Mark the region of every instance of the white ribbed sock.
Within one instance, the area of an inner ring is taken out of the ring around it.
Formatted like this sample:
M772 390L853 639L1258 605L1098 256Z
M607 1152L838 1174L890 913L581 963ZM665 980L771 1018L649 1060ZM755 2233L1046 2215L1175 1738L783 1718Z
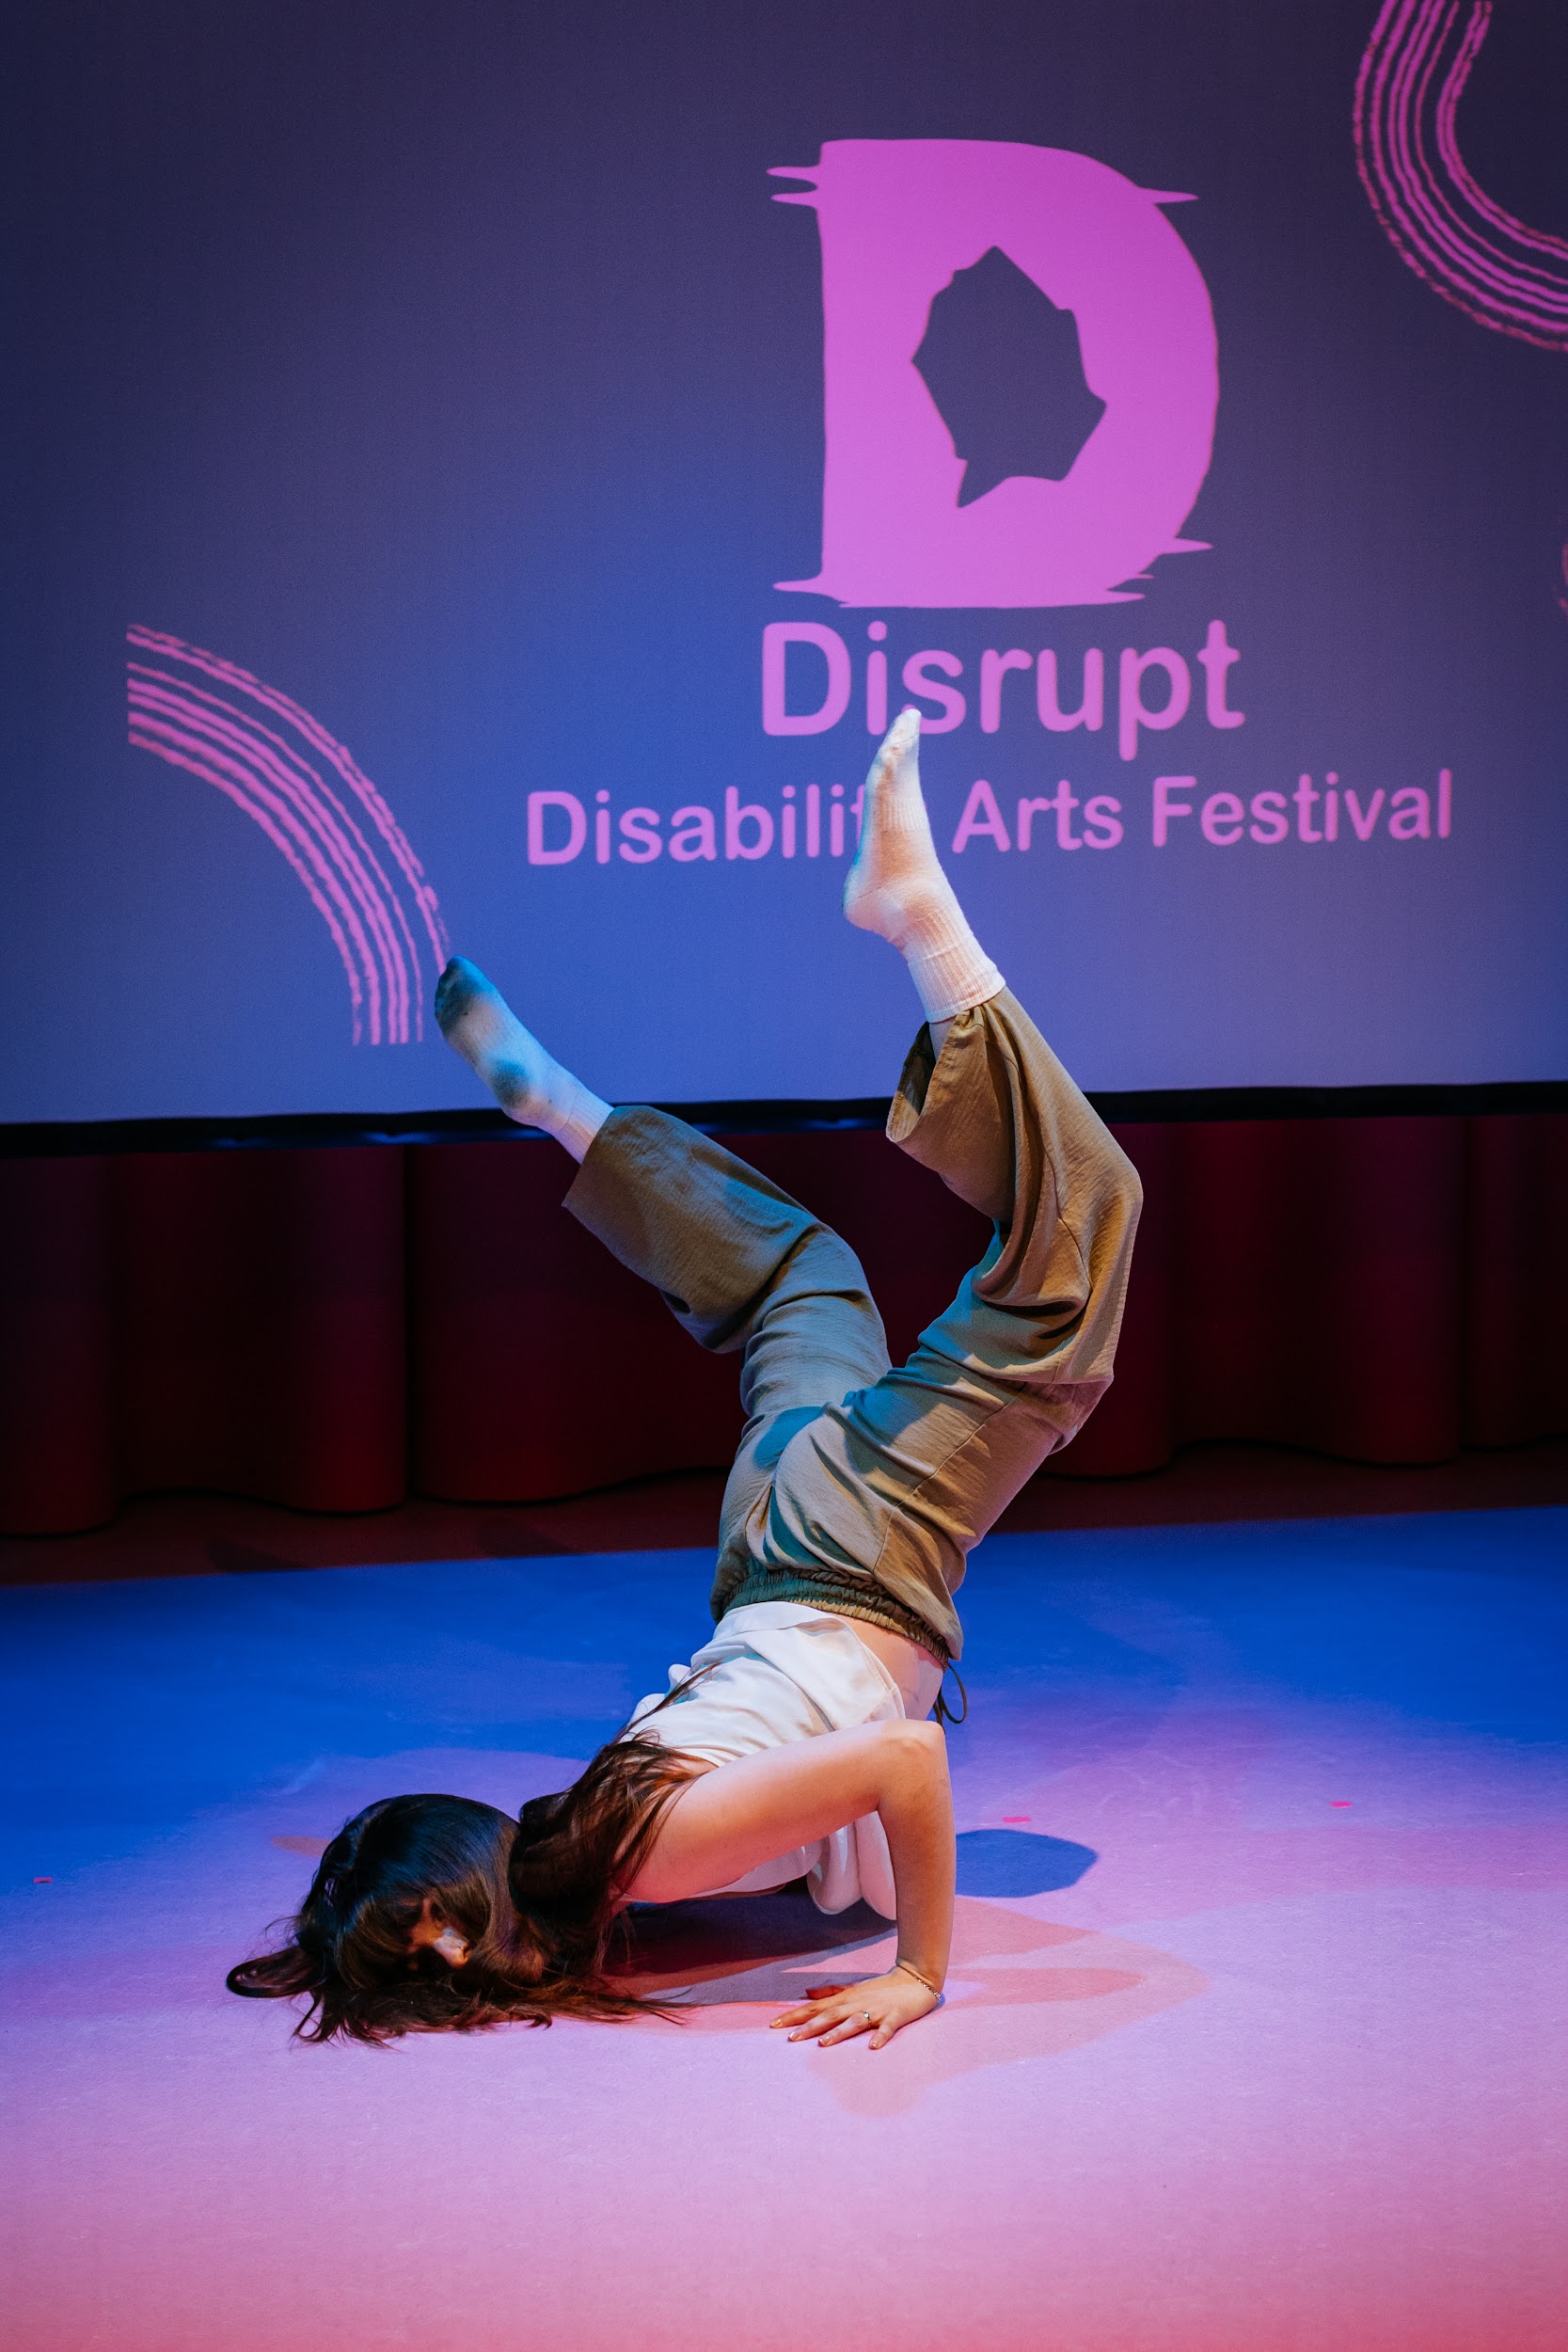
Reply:
M480 969L463 958L451 960L437 983L435 1007L437 1022L448 1041L488 1087L509 1118L552 1135L579 1165L611 1108L554 1059L516 1017Z
M998 994L1006 984L1001 973L977 942L938 858L918 777L919 713L911 707L901 711L875 757L866 782L860 846L846 880L844 908L849 922L885 938L904 955L928 1022L942 1022Z

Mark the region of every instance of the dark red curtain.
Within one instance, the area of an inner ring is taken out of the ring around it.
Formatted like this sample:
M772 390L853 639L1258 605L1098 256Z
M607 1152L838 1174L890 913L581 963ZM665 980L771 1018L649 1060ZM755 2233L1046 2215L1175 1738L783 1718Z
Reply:
M125 1495L156 1489L207 1487L323 1511L385 1508L411 1492L485 1502L538 1500L661 1470L723 1463L738 1430L735 1365L694 1349L649 1291L626 1275L559 1208L572 1168L551 1143L509 1142L14 1161L0 1165L6 1251L0 1279L0 1526L11 1533L66 1531L103 1521ZM1192 1438L1257 1438L1378 1462L1438 1461L1465 1443L1497 1446L1568 1430L1567 1115L1143 1124L1117 1131L1144 1176L1148 1199L1115 1389L1058 1469L1082 1475L1151 1470ZM943 1301L985 1239L979 1221L875 1132L745 1136L735 1146L841 1230L862 1254L897 1355Z

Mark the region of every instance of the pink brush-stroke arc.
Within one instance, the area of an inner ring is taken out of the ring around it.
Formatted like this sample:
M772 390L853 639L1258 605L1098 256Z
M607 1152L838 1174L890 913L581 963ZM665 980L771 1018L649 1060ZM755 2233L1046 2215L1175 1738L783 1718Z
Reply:
M1562 340L1558 314L1568 320L1568 308L1547 275L1531 263L1518 265L1492 246L1450 198L1449 182L1428 153L1427 121L1447 119L1449 144L1454 152L1451 124L1454 106L1486 22L1485 0L1477 8L1467 37L1433 109L1432 89L1456 11L1436 0L1391 0L1378 29L1387 22L1389 37L1380 49L1375 34L1358 87L1357 127L1362 175L1381 223L1401 254L1436 291L1482 324L1555 349ZM1493 215L1537 247L1548 244L1492 206Z
M422 868L381 795L346 752L304 707L232 663L162 632L135 628L127 632L131 642L188 664L207 675L232 687L285 722L329 762L371 815L384 840L388 842L416 900L435 954L437 971L448 950L434 894L422 880ZM416 977L412 992L400 967L391 988L395 1001L412 1000L416 1033L422 1036L422 992L418 984L419 956L402 902L354 828L383 885L386 905L391 908ZM312 779L317 794L327 795L327 787L309 762L299 761ZM397 1021L392 1027L393 1041L406 1041L406 1025ZM239 714L244 724L261 726L246 714ZM353 822L331 796L345 822Z
M376 959L358 913L344 883L295 812L246 759L216 749L204 735L179 724L180 712L162 713L133 694L132 723L138 745L163 755L179 753L177 763L213 782L259 823L277 847L287 841L294 872L311 882L313 904L328 904L352 951L367 1011L371 1044L383 1041L382 992Z
M318 839L355 898L374 936L388 1003L388 1034L394 1042L407 1041L411 987L403 946L387 910L396 907L389 885L355 825L319 777L273 730L262 728L221 700L166 673L132 663L130 693L134 704L178 717L188 727L252 763L267 776ZM415 973L419 963L405 920L402 927ZM378 1033L372 994L372 1041Z
M1439 151L1455 185L1476 212L1501 233L1511 237L1523 246L1555 259L1557 270L1542 269L1539 276L1562 299L1568 299L1568 287L1561 273L1568 268L1568 240L1529 229L1488 196L1470 172L1458 148L1456 126L1457 105L1490 21L1490 0L1478 0L1454 66L1439 98L1435 119Z
M314 820L339 837L338 825L348 830L358 851L344 847L340 861L347 870L351 861L359 875L358 886L368 892L376 908L377 928L385 930L389 920L385 910L390 908L402 936L402 947L390 947L388 969L389 997L402 1015L391 1022L392 1041L406 1041L410 995L408 969L416 976L411 996L416 1032L422 1036L422 998L418 983L419 956L412 930L395 889L354 818L318 771L277 733L224 700L184 681L173 679L180 692L228 713L253 737L274 744L308 782L307 788ZM168 675L135 662L128 667L149 676ZM379 892L370 885L367 870L374 875ZM211 666L202 664L203 674L212 675ZM337 827L328 812L336 812Z
M1568 243L1523 224L1485 194L1461 158L1456 130L1457 105L1490 23L1491 0L1472 0L1461 30L1462 0L1386 0L1359 68L1354 115L1357 167L1375 215L1402 259L1441 295L1479 323L1544 349L1568 350Z
M1384 227L1407 262L1469 315L1512 333L1528 326L1509 297L1517 281L1506 263L1491 254L1450 199L1445 180L1427 151L1426 127L1433 84L1441 63L1443 40L1451 30L1454 12L1440 0L1391 0L1364 62L1356 103L1363 177ZM1476 47L1471 39L1443 90L1450 105ZM1471 27L1472 36L1484 31L1484 9Z
M1483 197L1459 159L1453 124L1457 100L1488 22L1484 0L1477 7L1433 106L1431 93L1457 12L1437 0L1393 0L1368 52L1357 93L1358 160L1375 212L1402 256L1442 294L1480 322L1549 348L1563 347L1568 325L1568 271L1560 277L1505 252L1454 201L1455 194L1482 215L1492 230L1536 253L1561 250L1557 241L1536 234ZM1428 119L1433 124L1441 169L1429 153Z
M351 882L376 933L388 991L388 1023L392 1034L406 1036L410 1011L409 965L418 974L418 955L413 936L393 886L356 823L316 770L293 750L282 737L202 690L171 679L187 709L209 707L214 715L211 724L221 733L242 736L252 753L299 802L301 812L323 836L342 874ZM397 918L395 930L388 910Z
M332 738L309 710L232 662L166 634L137 626L127 632L130 642L185 661L221 682L237 688L290 723L309 744L325 757L366 808L403 873L428 933L438 970L450 956L450 941L440 917L436 896L424 878L424 869L382 794L358 767L345 746Z
M363 993L355 956L331 902L288 836L263 807L257 806L238 784L198 755L139 731L133 721L128 739L132 746L147 750L171 765L187 771L225 794L261 829L293 868L326 926L341 957L349 983L352 1011L352 1042L361 1042Z
M263 806L289 835L323 887L329 892L358 952L367 994L371 1043L383 1040L381 962L364 928L362 908L354 903L364 895L323 847L309 812L277 764L261 755L242 727L217 728L210 715L177 693L173 695L133 677L130 687L131 708L140 724L157 739L167 740L193 754L198 753L246 789L249 799ZM394 1009L389 1006L386 1031L393 1042L400 1039Z
M385 988L387 1041L400 1043L423 1033L420 952L399 891L354 817L311 759L252 711L183 677L134 661L128 665L134 743L214 784L256 821L285 856L327 924L350 978L354 1042L360 1042L367 1011L372 1044L383 1041L382 999ZM126 631L129 643L225 685L278 720L326 763L369 816L413 898L438 972L449 951L436 894L387 802L347 752L304 707L237 665L161 631L137 626Z
M1433 25L1442 0L1425 0L1427 21L1418 29L1400 79L1405 102L1398 116L1399 149L1420 215L1459 279L1468 269L1478 299L1484 303L1489 294L1500 316L1486 322L1503 326L1510 317L1527 328L1535 313L1509 297L1528 294L1551 315L1560 312L1568 320L1568 287L1559 292L1548 275L1529 263L1519 264L1489 248L1470 227L1425 150L1425 128L1430 109L1449 183L1463 197L1467 189L1454 181L1450 163L1459 161L1453 123L1458 100L1489 19L1489 0L1478 0L1466 35L1433 105L1432 89L1442 64L1443 42L1451 31L1457 11L1449 6L1433 38ZM1513 236L1541 242L1496 206L1494 215ZM1423 32L1430 40L1423 56L1418 46ZM1477 185L1467 171L1463 175L1469 187ZM1448 123L1447 152L1442 133Z

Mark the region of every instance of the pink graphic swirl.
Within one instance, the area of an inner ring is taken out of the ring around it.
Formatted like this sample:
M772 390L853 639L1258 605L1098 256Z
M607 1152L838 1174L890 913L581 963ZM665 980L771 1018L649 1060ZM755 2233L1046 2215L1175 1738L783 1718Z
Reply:
M437 975L448 956L448 941L435 892L386 800L347 752L305 708L231 662L158 631L133 626L128 644L158 660L128 662L129 741L214 786L258 825L290 866L325 924L344 967L350 993L353 1042L405 1043L421 1037L424 987L419 943L422 931Z
M1532 230L1497 204L1475 181L1460 152L1455 127L1458 104L1491 20L1491 0L1386 0L1363 58L1357 81L1354 119L1358 167L1376 216L1401 257L1439 294L1479 323L1547 350L1568 350L1568 241Z

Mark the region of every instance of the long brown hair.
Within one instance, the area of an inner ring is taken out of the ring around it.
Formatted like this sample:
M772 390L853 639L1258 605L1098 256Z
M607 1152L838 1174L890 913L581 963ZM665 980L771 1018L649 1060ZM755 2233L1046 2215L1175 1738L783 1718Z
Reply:
M408 2032L475 2031L514 2020L545 2026L558 2014L613 2021L647 2011L670 2015L673 2004L637 1994L613 1980L613 1959L625 1953L624 1888L634 1881L668 1804L699 1767L697 1759L633 1734L607 1743L568 1790L529 1801L516 1820L474 1800L440 1794L402 1796L374 1803L346 1823L328 1846L283 1947L238 1964L226 1979L230 1991L251 1998L308 1998L294 2033L309 2042L343 2038L380 2044ZM413 1951L409 1940L428 1903L439 1923L455 1928L468 1945L467 1960L456 1969L430 1947Z

